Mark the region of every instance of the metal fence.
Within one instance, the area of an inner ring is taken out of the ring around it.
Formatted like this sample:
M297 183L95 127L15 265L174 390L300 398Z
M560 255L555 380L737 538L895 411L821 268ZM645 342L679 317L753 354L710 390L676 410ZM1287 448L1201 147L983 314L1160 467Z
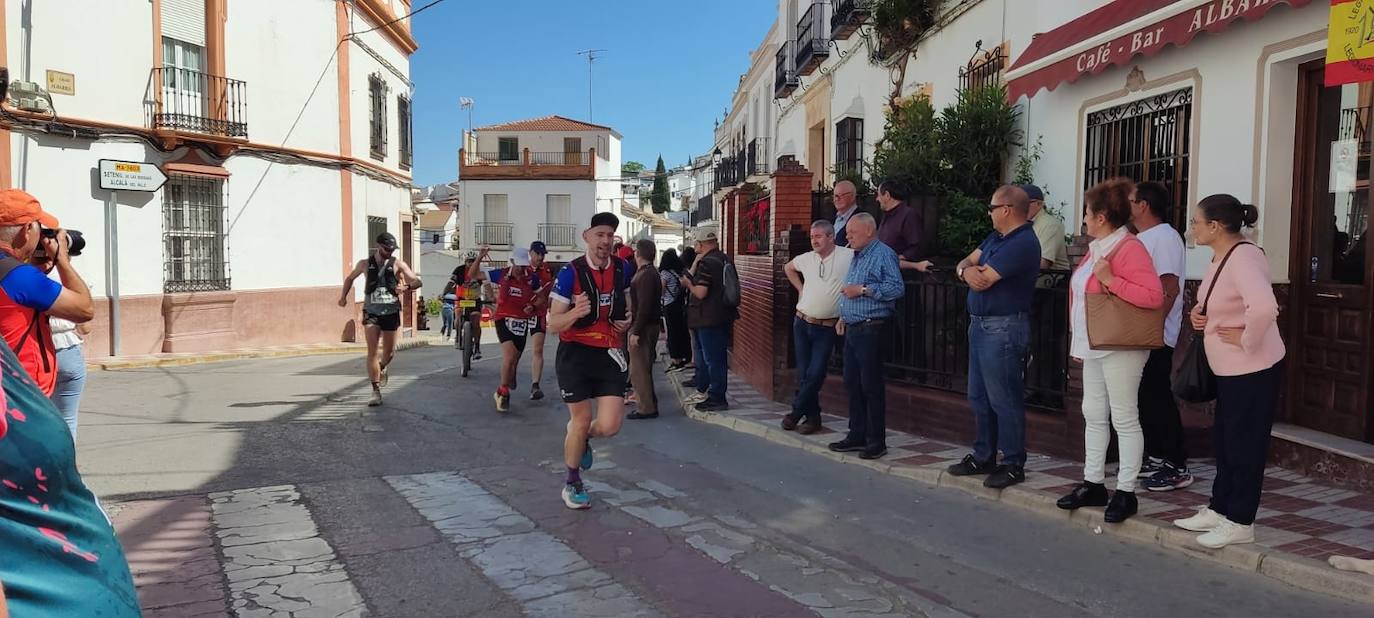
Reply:
M475 242L480 246L511 246L513 237L513 224L509 223L474 223Z
M193 70L170 67L156 67L151 70L149 88L156 90L146 95L147 119L152 128L194 132L231 137L247 137L246 82Z
M584 165L589 159L589 153L575 152L532 152L530 156L532 165Z
M465 164L470 166L485 165L517 166L522 164L523 162L519 155L514 158L509 158L509 153L487 152L479 152L475 153L467 153L467 160Z
M550 247L567 248L575 247L575 239L577 235L577 226L573 224L540 224L538 228L538 239Z
M952 272L942 271L906 280L904 297L898 301L894 317L886 326L885 366L888 379L893 382L959 393L967 393L969 353L967 336L969 321L966 302L969 287L955 279ZM1068 330L1068 271L1043 271L1040 287L1035 290L1031 314L1031 341L1025 376L1027 405L1049 411L1061 411L1068 382L1069 335ZM842 350L837 346L831 368L834 373L842 370Z

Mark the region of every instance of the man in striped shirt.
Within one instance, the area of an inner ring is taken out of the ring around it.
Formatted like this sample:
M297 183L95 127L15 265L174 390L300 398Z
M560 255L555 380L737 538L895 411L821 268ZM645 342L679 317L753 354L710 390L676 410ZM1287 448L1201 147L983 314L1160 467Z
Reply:
M896 301L905 294L897 253L876 239L877 223L868 213L857 213L847 223L849 246L855 251L840 301L840 321L837 325L837 332L844 337L844 382L849 395L849 431L847 437L828 446L835 452L859 452L862 459L876 459L886 455L885 434L885 386L883 374L883 341L886 324L894 315Z

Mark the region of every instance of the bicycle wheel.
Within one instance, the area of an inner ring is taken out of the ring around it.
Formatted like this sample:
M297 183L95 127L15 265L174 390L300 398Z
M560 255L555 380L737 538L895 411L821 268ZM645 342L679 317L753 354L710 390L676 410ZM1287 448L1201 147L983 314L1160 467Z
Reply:
M473 344L472 343L472 327L471 323L465 320L463 324L460 337L462 341L461 364L461 377L468 377L471 368Z

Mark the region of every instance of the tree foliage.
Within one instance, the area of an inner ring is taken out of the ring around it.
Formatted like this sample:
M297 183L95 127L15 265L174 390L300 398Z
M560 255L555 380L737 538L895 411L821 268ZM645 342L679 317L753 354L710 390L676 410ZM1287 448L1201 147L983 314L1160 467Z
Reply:
M656 166L652 190L650 199L654 213L664 213L669 211L670 199L666 169L663 159L659 155Z
M629 176L637 175L647 167L645 165L637 161L627 161L622 166L622 175Z

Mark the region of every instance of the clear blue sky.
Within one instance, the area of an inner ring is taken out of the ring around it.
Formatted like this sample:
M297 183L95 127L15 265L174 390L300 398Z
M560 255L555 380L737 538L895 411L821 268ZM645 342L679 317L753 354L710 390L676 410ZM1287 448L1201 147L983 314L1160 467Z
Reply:
M637 160L652 168L660 152L669 167L686 163L689 155L704 154L712 145L713 121L727 108L741 74L748 69L750 52L761 42L776 14L775 0L694 0L690 2L582 0L447 0L415 17L412 27L420 48L411 60L411 77L416 86L413 128L415 143L413 177L416 184L427 185L456 180L461 131L467 126L467 113L459 108L459 97L474 98L473 126L554 114L582 120L587 118L587 63L576 51L592 48L608 49L595 63L594 122L615 127L623 136L623 161ZM428 1L413 0L413 7L423 7Z

